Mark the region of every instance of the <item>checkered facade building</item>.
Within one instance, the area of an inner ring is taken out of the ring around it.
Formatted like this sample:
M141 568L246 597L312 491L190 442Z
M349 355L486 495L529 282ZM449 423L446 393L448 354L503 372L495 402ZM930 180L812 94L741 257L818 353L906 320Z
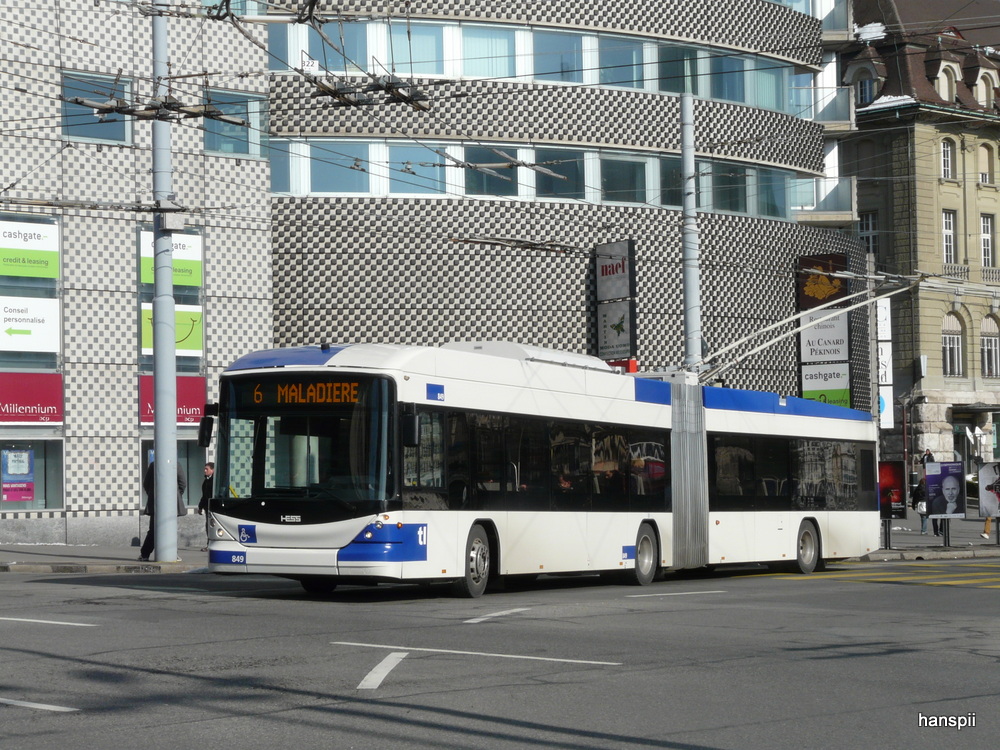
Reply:
M152 202L151 124L130 121L131 140L121 144L74 139L63 134L60 97L64 72L126 78L131 84L128 103L141 103L152 96L151 19L133 3L95 0L5 0L0 6L0 24L4 38L4 91L0 101L0 174L3 219L50 217L59 223L61 272L58 283L62 333L57 369L63 376L64 425L44 428L0 424L0 441L55 439L62 443L62 507L41 511L8 511L0 506L0 542L49 542L125 544L140 533L142 441L152 439L151 425L140 425L139 376L150 372L140 366L138 273L139 230L151 228L152 214L125 207ZM205 351L198 374L207 377L209 398L215 398L219 373L237 356L273 344L267 160L206 153L200 120L192 119L171 126L173 187L187 227L203 237L204 275L199 301L205 313ZM171 75L200 74L174 80L171 91L180 101L202 101L204 87L266 95L266 53L220 22L172 17L168 22ZM178 524L181 541L203 543L203 520L194 515ZM195 440L194 428L178 427L179 440ZM199 487L188 487L187 503L198 503ZM264 41L266 30L251 32Z
M596 295L592 254L595 244L630 238L636 241L638 360L642 369L676 365L683 360L680 211L656 207L455 197L327 197L276 195L272 201L276 339L284 345L373 341L434 345L457 339L506 339L547 347L596 354ZM632 153L677 154L680 150L679 96L540 81L408 79L429 96L430 112L398 104L347 108L319 95L313 83L290 71L271 76L271 135L291 139L417 139L434 143L509 144L627 150ZM675 40L744 52L777 50L790 64L817 65L821 56L819 21L767 0L706 2L542 3L415 2L407 3L409 21L504 23L535 29L615 33L656 40ZM840 232L792 222L701 212L702 322L708 352L796 313L793 269L799 257L836 252L848 254L852 270L865 271L865 257L857 241ZM695 98L695 122L699 156L814 174L824 171L823 125L780 112ZM792 335L727 372L726 385L797 394L797 339ZM858 408L870 408L868 315L853 313L852 396ZM394 19L401 24L400 8L386 2L318 2L314 8L318 21ZM512 248L504 239L557 243L562 250ZM361 89L366 79L336 74L335 82ZM286 11L300 10L303 3L287 2Z

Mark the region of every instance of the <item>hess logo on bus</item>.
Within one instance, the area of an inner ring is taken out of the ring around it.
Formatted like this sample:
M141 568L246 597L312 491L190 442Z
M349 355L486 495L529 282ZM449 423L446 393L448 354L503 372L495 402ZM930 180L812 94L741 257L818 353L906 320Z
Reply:
M280 522L285 523L301 523L301 515L280 515Z

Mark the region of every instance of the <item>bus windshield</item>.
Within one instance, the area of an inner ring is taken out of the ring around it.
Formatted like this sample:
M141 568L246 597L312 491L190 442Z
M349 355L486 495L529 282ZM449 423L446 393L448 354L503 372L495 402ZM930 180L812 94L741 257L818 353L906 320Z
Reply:
M300 524L325 523L379 512L395 491L391 454L391 383L383 378L305 373L236 376L223 380L220 401L218 461L212 511L246 520L278 523L293 515Z

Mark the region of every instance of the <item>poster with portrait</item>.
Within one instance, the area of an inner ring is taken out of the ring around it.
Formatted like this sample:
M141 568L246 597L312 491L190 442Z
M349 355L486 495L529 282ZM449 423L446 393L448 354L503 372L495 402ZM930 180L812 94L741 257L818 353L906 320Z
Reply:
M965 484L963 466L962 462L941 462L925 464L929 517L934 518L964 518L966 507Z
M979 485L979 518L991 517L995 518L1000 517L1000 463L990 462L982 465L978 473Z

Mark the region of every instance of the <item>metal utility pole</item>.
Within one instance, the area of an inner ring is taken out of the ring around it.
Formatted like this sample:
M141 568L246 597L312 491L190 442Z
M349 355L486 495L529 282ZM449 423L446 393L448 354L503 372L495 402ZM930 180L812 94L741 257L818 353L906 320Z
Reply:
M177 561L177 512L178 470L176 412L176 367L175 304L173 293L172 230L178 215L169 211L173 206L171 138L170 120L157 118L152 121L152 160L154 215L154 297L152 305L153 322L155 513L150 522L155 524L155 560L162 562ZM167 96L168 56L167 17L155 12L152 16L152 38L154 98L164 102Z
M680 103L681 120L682 200L683 219L682 232L682 262L683 316L685 349L684 368L692 368L702 361L702 339L701 316L699 238L697 222L697 188L694 131L694 109L692 92L686 91L681 94Z

